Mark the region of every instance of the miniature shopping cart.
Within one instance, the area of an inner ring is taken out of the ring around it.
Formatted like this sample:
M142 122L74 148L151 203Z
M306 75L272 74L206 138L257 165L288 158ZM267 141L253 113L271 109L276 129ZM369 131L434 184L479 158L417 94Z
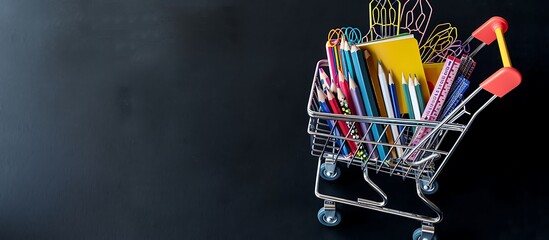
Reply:
M476 30L463 44L468 44L475 38L482 43L467 57L472 58L481 48L497 39L503 63L503 67L489 77L467 96L442 120L432 121L325 113L320 109L316 88L321 88L318 75L319 69L327 66L327 60L320 60L316 67L307 108L309 116L308 132L311 136L311 155L318 157L318 167L315 184L315 195L324 201L324 205L317 213L318 220L325 226L334 226L340 223L341 215L336 210L336 203L365 208L416 220L422 223L421 227L415 230L413 234L414 240L420 239L425 240L436 239L433 225L442 221L442 211L425 196L437 191L437 178L478 114L497 98L503 96L519 85L521 81L521 74L512 67L503 35L509 26L502 17L493 17ZM368 175L373 172L414 180L418 197L434 212L434 217L388 208L388 197L380 186L376 185ZM321 178L328 181L336 180L341 173L340 166L353 167L360 167L365 181L381 198L381 202L361 198L353 199L346 199L319 192L319 182ZM408 133L422 129L428 133L415 144L401 144L397 141L390 143L381 138L368 140L364 137L357 139L348 135L336 134L337 121L344 121L354 129L361 123L368 123L368 132L362 134L366 137L373 128L381 129L383 134L393 127L401 129L402 138ZM342 153L342 144L354 142L357 146L369 144L375 148L382 146L392 151L400 147L404 153L398 157L389 153L382 159L380 155L374 158L372 154L358 157L356 151L346 155ZM488 91L488 98L477 101L483 91ZM477 106L471 107L471 99L476 99Z

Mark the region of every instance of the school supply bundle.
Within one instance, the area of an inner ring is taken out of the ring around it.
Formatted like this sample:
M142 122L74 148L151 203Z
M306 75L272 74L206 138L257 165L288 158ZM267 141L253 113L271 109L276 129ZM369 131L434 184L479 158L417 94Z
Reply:
M426 36L433 9L427 0L401 2L397 0L372 0L369 5L369 24L367 33L363 36L359 28L353 27L334 28L328 31L328 38L323 44L326 58L317 62L307 109L310 117L308 131L312 137L311 154L319 158L315 192L318 197L325 200L324 207L318 211L318 219L323 225L332 226L338 225L341 217L335 210L335 203L353 205L422 221L422 227L414 232L414 238L430 239L434 238L434 224L441 221L441 210L424 196L434 193L438 186L435 180L478 113L497 97L502 97L521 83L521 74L512 67L503 34L508 30L508 22L500 17L492 17L463 41L457 38L457 28L448 23L439 24ZM387 208L388 196L369 177L369 171L415 180L418 195L423 202L432 209L436 216L428 216ZM318 189L319 178L330 181L337 179L341 173L338 167L342 164L347 167L356 166L362 168L365 181L381 196L382 202L359 198L352 200L320 193ZM480 49L497 40L504 66L481 83L477 80L471 80L477 63L473 58ZM472 98L478 98L480 91L492 94L481 107L470 109L468 104ZM471 52L471 43L474 38L483 42ZM468 91L473 84L480 86L472 91Z

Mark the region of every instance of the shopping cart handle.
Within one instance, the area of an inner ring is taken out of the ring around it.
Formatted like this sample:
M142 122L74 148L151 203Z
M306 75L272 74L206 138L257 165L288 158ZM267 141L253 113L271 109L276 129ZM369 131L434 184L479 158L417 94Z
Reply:
M521 75L519 71L512 67L503 67L486 79L480 85L483 89L499 97L502 97L509 92L515 88L520 84L522 79Z
M506 20L504 18L497 16L491 18L473 32L472 35L477 39L481 41L487 45L491 44L493 41L497 39L496 33L496 29L501 29L501 32L504 33L506 32L508 28L508 24Z

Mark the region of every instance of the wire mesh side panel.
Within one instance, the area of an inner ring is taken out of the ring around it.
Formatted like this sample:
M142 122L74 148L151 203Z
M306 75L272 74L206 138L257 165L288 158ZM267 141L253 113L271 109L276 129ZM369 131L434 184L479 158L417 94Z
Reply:
M446 142L451 142L452 140L447 137L464 130L462 125L452 123L444 124L428 135L428 139L416 148L413 160L404 161L403 157L416 146L410 144L416 131L421 128L432 130L441 123L397 118L370 117L323 113L318 103L316 92L311 92L310 115L308 130L311 136L311 155L328 159L332 159L350 166L357 166L392 175L407 178L419 178L429 179L436 169L436 160L447 157L450 148L455 147L451 144L442 144ZM341 120L350 130L346 135L337 132L337 127ZM361 131L360 138L354 137L349 134L353 130ZM312 90L318 86L315 80Z

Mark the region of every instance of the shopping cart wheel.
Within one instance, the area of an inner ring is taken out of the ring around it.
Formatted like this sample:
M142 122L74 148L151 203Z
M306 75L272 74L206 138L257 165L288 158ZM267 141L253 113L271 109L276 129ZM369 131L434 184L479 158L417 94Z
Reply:
M321 208L320 208L317 214L317 217L320 223L325 226L332 227L337 226L341 221L341 217L340 213L334 210L334 212L333 216L329 216L326 212L325 208L323 207Z
M417 228L413 233L412 239L415 240L437 240L437 236L435 235L431 238L430 239L426 238L421 239L422 232L422 228L420 227L421 228Z
M341 174L341 172L338 166L335 163L333 167L334 169L331 171L327 168L326 163L322 163L320 167L320 177L328 181L333 181L337 179L338 179Z
M426 195L431 195L437 192L439 186L437 181L435 181L430 185L432 186L427 186L428 181L422 180L421 183L421 188L422 192Z

